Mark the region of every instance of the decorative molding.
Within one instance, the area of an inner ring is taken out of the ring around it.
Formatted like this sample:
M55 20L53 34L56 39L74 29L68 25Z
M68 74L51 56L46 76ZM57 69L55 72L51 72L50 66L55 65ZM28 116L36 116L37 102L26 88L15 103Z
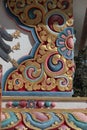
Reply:
M51 130L49 129L53 130L57 129L60 130L64 129L69 130L73 129L80 130L86 130L87 126L87 110L85 109L81 109L75 110L77 109L69 110L60 110L44 109L39 109L41 110L35 109L13 109L9 108L11 109L3 109L1 118L2 120L2 130L9 130L13 128L14 129L15 127L15 130L21 129L22 130L26 130L30 129L35 130L43 130L41 129L47 130Z
M19 63L17 69L10 70L3 76L2 85L2 91L3 96L9 96L7 95L14 96L49 96L53 97L57 96L62 97L68 96L72 96L73 92L73 81L74 67L75 67L73 59L74 55L73 51L74 49L74 42L75 42L73 26L73 17L72 4L72 0L68 1L60 0L51 1L51 0L44 1L44 0L39 1L39 0L34 1L18 0L13 1L9 0L4 0L4 4L6 11L12 19L16 21L19 27L28 31L30 31L35 41L35 44L31 51L29 55L28 55L23 59L19 59L18 63Z
M62 97L52 97L46 96L48 97L41 97L42 102L43 100L54 101L63 102L61 101L68 102L75 102L73 101L78 102L80 101L81 102L86 101L87 103L87 97L64 97L66 98ZM10 99L10 98L14 101L15 100L19 100L19 101L23 99L26 100L40 100L40 97L34 96L35 97L31 96L26 96L20 97L22 96L15 96L17 97L11 96L12 97L8 96L3 96L2 99L4 101L9 101Z

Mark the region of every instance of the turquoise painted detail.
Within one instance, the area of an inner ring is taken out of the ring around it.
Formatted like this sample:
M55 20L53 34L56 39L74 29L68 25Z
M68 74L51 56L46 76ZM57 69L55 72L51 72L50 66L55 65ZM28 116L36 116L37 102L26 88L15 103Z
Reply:
M42 130L43 130L49 127L56 122L60 123L61 121L62 120L53 113L47 113L51 115L51 119L47 120L49 121L44 122L40 122L34 119L33 119L32 115L26 112L27 113L23 113L26 114L26 122L30 122L30 124L36 127L41 129Z
M11 104L15 107L17 107L19 104L19 102L15 101Z
M2 128L6 127L11 124L11 122L17 123L16 122L18 121L17 117L14 112L8 112L8 113L10 117L11 118L5 119L7 120L2 121L1 126Z
M56 72L61 70L63 66L63 65L62 61L59 60L55 66L52 62L52 60L53 56L49 58L48 62L48 66L51 71Z
M46 107L50 107L51 106L51 102L47 101L46 100L45 105Z
M74 53L73 48L68 48L67 45L71 45L70 44L68 40L66 40L70 37L68 36L72 36L73 42L73 44L74 44L76 40L74 35L74 31L73 27L68 27L66 28L65 28L63 32L60 32L56 41L56 45L58 48L57 49L59 53L65 57L65 58L70 60L74 58ZM64 36L64 37L61 36L65 35ZM70 31L70 35L69 33ZM65 37L67 38L64 38ZM61 42L62 42L62 43L61 44ZM73 45L73 46L74 46L75 45ZM71 47L72 46L70 46L70 47Z
M34 13L34 11L37 9L33 8L29 10L28 14L31 19L34 19L36 17Z
M31 66L31 65L25 68L24 73L24 77L25 75L26 79L32 82L35 82L39 80L42 76L44 72L43 70L44 68L42 63L41 68L41 72L39 76L40 77L37 77L33 79L29 78L26 73L28 69L33 68L34 69L34 73L38 72L37 71L37 68L35 66Z
M83 122L80 121L76 119L73 115L69 113L68 116L68 121L71 122L72 121L77 127L82 129L83 130L87 130L87 123Z

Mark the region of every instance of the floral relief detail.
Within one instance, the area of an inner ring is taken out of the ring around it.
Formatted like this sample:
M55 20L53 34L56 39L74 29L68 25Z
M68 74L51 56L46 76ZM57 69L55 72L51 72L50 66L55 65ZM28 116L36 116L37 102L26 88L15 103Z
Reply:
M36 104L34 100L29 100L28 103L28 107L31 108L35 108L36 106Z
M73 52L75 40L74 41L75 38L74 36L74 32L73 28L69 27L67 28L65 28L65 30L59 34L59 35L56 41L56 45L58 48L58 52L62 55L67 59L71 59L69 60L73 59L74 55L74 50Z
M52 96L56 94L59 95L60 91L61 92L65 95L69 93L69 95L72 95L72 86L73 66L73 61L74 37L73 24L72 7L72 0L21 0L17 0L13 1L9 0L6 0L5 7L5 8L10 15L15 19L19 27L20 27L31 33L32 36L35 43L30 53L19 60L19 65L16 70L9 71L9 73L6 78L5 83L3 86L4 89L5 87L5 91L10 91L12 95L13 94L18 93L16 92L23 91L18 95L25 95L29 94L29 96L35 94L38 96L40 95L44 95L48 96L48 93ZM53 92L51 93L48 92Z
M23 83L24 83L22 75L16 72L17 73L13 73L11 77L13 79L9 79L8 84L8 90L21 90L23 87Z

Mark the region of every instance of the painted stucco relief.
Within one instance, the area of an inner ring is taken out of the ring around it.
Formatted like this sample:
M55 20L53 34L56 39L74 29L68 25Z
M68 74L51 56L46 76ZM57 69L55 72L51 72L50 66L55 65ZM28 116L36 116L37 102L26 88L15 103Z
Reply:
M9 70L6 77L6 74L4 79L3 77L3 95L8 95L9 91L11 96L12 95L33 95L54 96L62 96L66 95L68 96L72 95L73 91L73 87L72 89L73 83L74 63L73 59L74 55L74 42L75 42L73 26L73 17L72 4L72 0L68 1L60 0L51 1L53 0L46 0L48 1L43 0L39 1L39 0L28 1L24 0L20 1L21 0L12 0L14 1L9 0L5 0L4 3L5 8L8 14L11 18L17 22L18 26L27 31L31 32L32 35L35 42L35 43L30 53L22 59L18 61L18 65L17 69Z

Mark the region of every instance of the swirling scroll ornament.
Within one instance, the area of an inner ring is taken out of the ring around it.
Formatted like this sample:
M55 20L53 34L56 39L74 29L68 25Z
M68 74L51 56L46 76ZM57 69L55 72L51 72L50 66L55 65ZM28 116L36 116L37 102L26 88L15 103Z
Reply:
M30 91L35 90L35 84L40 83L43 79L44 74L43 69L43 65L41 68L40 64L39 64L36 62L32 60L33 61L26 61L25 64L21 65L20 66L17 71L15 71L9 75L8 80L6 83L6 90L8 89L9 91L16 90L20 91L21 89L21 91L24 90ZM40 87L36 88L39 89L39 88Z
M25 0L20 1L22 0L16 1L18 0L14 1L8 1L7 3L10 8L9 8L11 12L12 12L17 15L17 16L23 24L25 24L29 26L29 25L33 27L34 26L42 22L42 20L45 14L45 10L43 6L35 1L34 2L34 3L30 1L29 3L27 0L27 5L29 6L26 6L26 4Z
M57 86L58 90L63 91L70 91L72 88L72 77L68 77L67 75L63 75L59 77L58 77L56 82L57 84Z
M63 29L67 27L66 21L70 18L65 14L65 13L57 9L56 9L52 11L51 10L48 14L47 12L44 22L45 20L45 23L47 26L49 30L49 32L50 30L52 34L53 33L54 34L55 32L55 34L61 32L63 30L65 30Z
M73 59L74 55L73 51L74 47L74 34L73 27L72 6L72 0L6 0L6 4L5 7L9 13L14 17L17 22L19 26L28 31L30 31L34 39L35 43L35 44L31 51L29 55L25 57L26 60L23 59L16 70L14 70L10 73L8 75L6 78L5 86L4 87L5 91L13 91L11 92L18 91L27 91L31 93L31 92L36 91L45 93L46 92L50 91L54 93L55 92L69 92L71 93L72 88L72 84L74 64Z
M56 53L58 52L55 52L51 54L47 56L47 57L44 63L44 65L45 67L46 65L45 70L48 76L49 75L51 77L56 77L56 76L64 74L67 70L66 61L63 57L58 54Z

